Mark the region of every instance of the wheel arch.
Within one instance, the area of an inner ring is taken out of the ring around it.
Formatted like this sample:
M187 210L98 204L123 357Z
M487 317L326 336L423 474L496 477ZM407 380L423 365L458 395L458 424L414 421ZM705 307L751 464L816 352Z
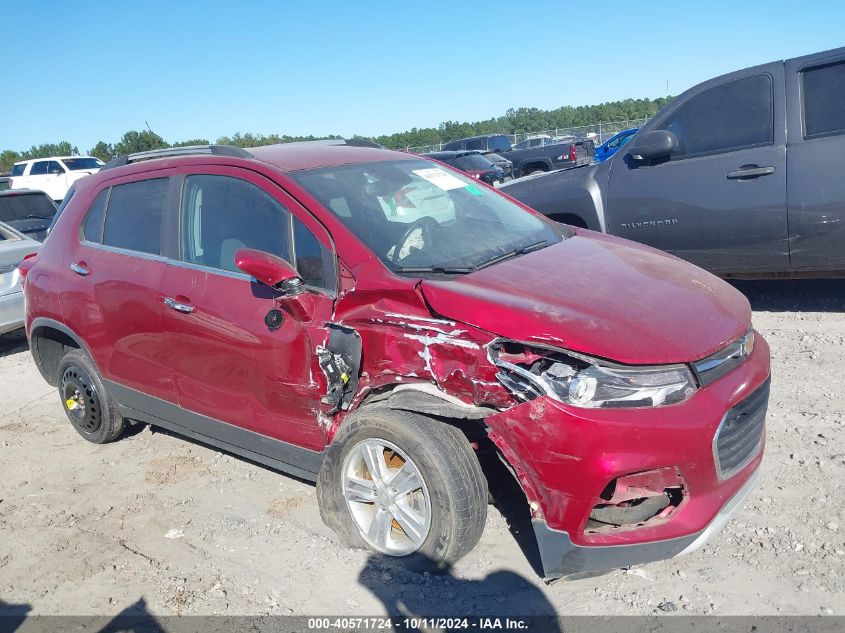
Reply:
M58 367L63 356L71 349L80 349L92 358L82 338L67 326L55 320L44 317L38 317L31 323L29 330L29 345L35 364L45 381L52 386L58 386Z

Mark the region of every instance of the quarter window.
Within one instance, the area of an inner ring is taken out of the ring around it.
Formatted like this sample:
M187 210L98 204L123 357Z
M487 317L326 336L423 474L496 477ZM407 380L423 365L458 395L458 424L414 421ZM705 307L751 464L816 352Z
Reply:
M119 248L158 255L161 254L161 230L170 178L159 178L113 186L109 198L103 233L103 244Z
M98 243L102 242L103 225L104 221L107 202L110 189L107 188L99 193L88 212L83 227L83 239L90 242Z
M323 246L316 237L298 218L293 217L294 248L297 271L307 286L333 291L336 287L334 259L330 251Z
M840 134L845 133L845 109L842 102L845 91L845 62L839 62L805 70L801 72L805 134L805 138L813 138L833 134Z
M772 80L769 75L758 75L736 80L713 88L694 96L669 115L658 128L674 132L679 142L679 149L672 158L718 153L753 146L767 145L773 143L773 109Z

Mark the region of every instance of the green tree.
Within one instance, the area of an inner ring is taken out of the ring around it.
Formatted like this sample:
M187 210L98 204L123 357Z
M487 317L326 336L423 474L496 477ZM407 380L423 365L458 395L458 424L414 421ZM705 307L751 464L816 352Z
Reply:
M209 141L206 139L192 139L190 140L182 141L171 144L171 147L183 147L199 145L208 145Z
M142 131L132 131L126 132L118 143L114 147L114 153L116 156L165 148L169 146L160 135L148 130Z
M98 158L103 161L107 162L115 157L113 145L100 141L89 151L89 155Z
M10 172L14 163L21 160L21 156L18 152L11 150L5 150L0 153L0 174Z

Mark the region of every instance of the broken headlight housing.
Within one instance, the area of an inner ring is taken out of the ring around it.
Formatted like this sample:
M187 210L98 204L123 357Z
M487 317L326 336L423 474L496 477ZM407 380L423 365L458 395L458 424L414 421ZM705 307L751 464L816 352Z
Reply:
M501 341L490 346L491 359L500 370L496 377L517 397L525 401L544 395L573 406L595 408L648 407L674 404L684 401L693 394L696 388L695 380L688 366L682 364L651 366L624 366L577 353L529 346L518 343Z

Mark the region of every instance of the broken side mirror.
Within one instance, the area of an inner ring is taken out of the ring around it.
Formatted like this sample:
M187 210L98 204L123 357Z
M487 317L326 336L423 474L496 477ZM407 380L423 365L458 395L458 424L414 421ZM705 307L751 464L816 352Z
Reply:
M632 159L640 161L651 160L669 156L678 151L679 144L676 136L673 132L666 130L655 130L636 135L634 140L635 144L628 147L628 154Z
M285 260L266 252L247 248L238 250L235 254L235 263L238 268L261 283L280 293L275 302L299 321L309 321L313 316L315 305L311 293L307 293L303 280L293 266ZM275 324L276 316L271 322L265 321L271 329L278 329L282 322Z

